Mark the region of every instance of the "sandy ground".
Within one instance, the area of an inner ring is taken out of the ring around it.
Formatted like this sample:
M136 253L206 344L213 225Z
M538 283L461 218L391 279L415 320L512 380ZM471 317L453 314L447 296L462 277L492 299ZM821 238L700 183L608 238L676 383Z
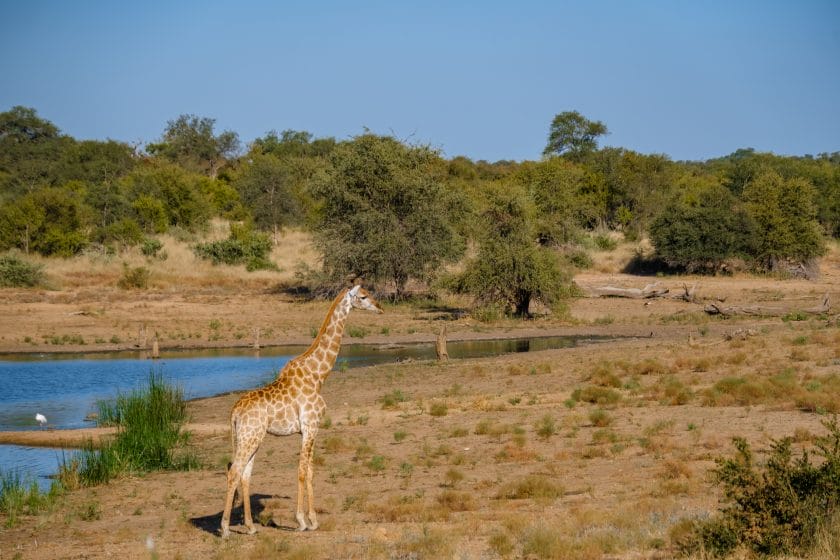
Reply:
M625 337L609 343L481 359L400 363L333 373L323 390L330 416L316 443L315 489L321 527L317 532L292 533L299 437L267 437L257 457L251 489L254 509L261 522L257 536L236 533L226 542L217 536L225 489L225 466L230 456L227 418L236 394L190 402L192 445L206 466L202 470L129 476L100 487L75 490L60 499L54 511L23 519L16 527L0 529L0 558L498 558L502 557L671 558L675 553L668 534L680 520L708 515L717 508L718 492L709 475L716 457L732 454L731 437L743 436L761 452L775 438L796 435L797 447L807 447L823 429L823 416L805 410L783 395L743 402L721 399L711 404L703 395L723 377L770 378L788 370L801 383L840 373L840 330L836 315L805 321L758 318L721 319L707 316L700 305L669 298L650 300L582 298L571 301L568 316L483 324L463 315L464 302L454 299L427 305L386 306L385 315L353 314L349 324L355 334L344 343L400 343L432 340L445 320L449 339L601 333ZM137 349L144 324L148 340L156 332L162 348L219 345L251 345L258 326L261 344L309 343L329 304L297 301L265 284L170 288L130 293L103 286L53 290L0 290L0 352ZM835 251L824 260L822 278L814 282L763 277L658 278L675 293L696 283L699 297L725 299L727 304L810 308L826 293L840 303L840 255ZM604 285L641 287L655 279L598 270L577 275L576 282L585 290ZM604 384L610 373L620 381L618 403L571 402L574 390ZM33 446L78 436L46 430L0 435L0 443L23 437ZM539 496L520 489L537 480L560 486L558 495ZM670 397L668 386L684 386L690 395L680 403ZM398 391L404 400L385 408L383 398ZM241 505L234 511L233 530L241 530ZM547 532L555 540L539 548L539 535Z

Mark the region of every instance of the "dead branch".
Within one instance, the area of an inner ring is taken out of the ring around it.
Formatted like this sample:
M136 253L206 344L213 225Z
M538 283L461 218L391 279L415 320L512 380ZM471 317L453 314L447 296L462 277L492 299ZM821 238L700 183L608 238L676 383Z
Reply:
M781 307L777 306L723 306L719 304L712 303L708 304L704 307L704 311L711 315L734 316L739 315L773 317L782 316L792 313L800 312L810 315L820 315L828 313L831 307L829 294L827 292L819 305L809 308L801 308L790 306Z
M658 282L646 285L643 289L633 288L622 288L610 286L597 287L593 289L592 293L597 297L617 297L637 299L646 299L662 297L669 293L669 289L667 289Z

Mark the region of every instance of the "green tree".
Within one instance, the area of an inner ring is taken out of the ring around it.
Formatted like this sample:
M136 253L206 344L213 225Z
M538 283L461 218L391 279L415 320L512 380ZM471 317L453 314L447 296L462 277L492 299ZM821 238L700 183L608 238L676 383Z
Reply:
M801 178L784 179L774 171L767 171L762 173L744 187L743 196L749 214L756 226L756 242L755 257L768 269L774 269L784 260L807 261L825 253L825 245L816 216L816 210L813 203L814 197L814 189L807 181Z
M302 157L323 157L328 155L336 145L335 139L330 137L315 139L311 133L306 131L284 130L279 134L275 131L270 131L264 137L255 139L251 146L251 154L273 155L279 157L289 156Z
M59 130L54 124L38 117L36 109L19 106L14 106L9 111L0 113L0 142L7 143L23 143L46 139L52 139L59 137Z
M11 204L4 206L0 212L0 244L4 249L17 248L29 253L34 251L46 256L52 255L66 257L79 253L88 244L93 218L93 211L83 202L84 194L83 185L76 183L66 185L62 188L54 187L42 187L24 195Z
M446 167L436 152L426 147L405 145L393 138L366 133L348 142L340 143L330 155L330 167L314 183L313 190L318 206L314 222L315 241L322 254L324 271L330 280L340 282L351 276L359 276L375 282L393 281L396 299L404 296L406 285L410 278L427 279L433 276L444 262L454 261L463 254L464 244L454 225L460 205L443 186Z
M160 216L161 208L166 215L165 226L176 226L192 231L203 228L212 214L212 207L200 187L203 177L185 171L177 166L165 164L140 166L121 179L122 187L132 202L132 206L138 213L139 222L146 231L158 233L166 230Z
M609 133L606 125L600 121L590 121L577 111L566 111L556 115L551 122L547 144L543 152L544 156L557 155L565 155L574 160L579 160L585 155L597 149L597 138Z
M160 142L147 145L146 149L151 154L162 157L181 166L190 171L202 173L215 177L219 170L226 160L235 156L240 146L238 136L234 131L224 131L218 135L214 134L215 119L185 114L174 120L168 122Z
M532 300L538 300L550 307L556 307L571 290L571 275L561 264L557 254L549 248L538 243L534 204L523 189L509 184L502 184L488 190L486 207L481 214L482 234L477 256L467 262L464 272L455 280L454 287L457 291L473 295L480 304L498 304L511 308L515 316L528 316Z
M8 111L0 114L0 202L34 190L39 187L58 184L60 180L58 173L64 152L76 142L72 139L61 135L58 128L50 122L40 118L34 109L17 106Z
M258 227L274 231L275 240L282 227L297 220L301 214L299 161L288 157L279 158L272 155L253 154L243 166L233 182L244 202L251 210L255 223Z
M725 187L718 185L709 185L696 192L690 192L676 201L666 206L654 220L650 228L650 236L657 255L670 266L684 269L690 272L716 272L726 260L732 257L749 255L753 239L753 224L734 196Z
M539 162L523 162L513 176L513 180L526 188L528 194L535 204L537 234L542 244L556 244L569 242L576 238L581 228L595 225L598 217L602 212L603 200L598 190L592 188L591 175L583 166L560 158L553 158Z

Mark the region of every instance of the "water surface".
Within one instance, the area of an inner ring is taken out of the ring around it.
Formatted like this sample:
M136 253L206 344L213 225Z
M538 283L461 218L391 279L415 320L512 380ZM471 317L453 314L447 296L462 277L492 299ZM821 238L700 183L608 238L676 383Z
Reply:
M90 427L94 425L88 414L96 411L97 402L145 385L152 371L162 373L168 381L181 387L187 398L198 398L257 387L271 381L287 361L305 350L304 346L264 348L258 352L248 349L218 349L162 352L160 360L149 360L144 353L135 352L73 354L28 354L0 356L0 430L18 430L39 429L34 415L39 412L48 418L48 428L59 429ZM605 337L546 337L541 338L451 342L447 345L449 356L453 359L568 347L579 344L610 340ZM433 344L408 344L404 345L346 345L342 347L337 364L337 369L401 361L435 359ZM0 470L18 470L25 478L36 479L43 489L50 487L47 476L56 473L63 450L0 445Z

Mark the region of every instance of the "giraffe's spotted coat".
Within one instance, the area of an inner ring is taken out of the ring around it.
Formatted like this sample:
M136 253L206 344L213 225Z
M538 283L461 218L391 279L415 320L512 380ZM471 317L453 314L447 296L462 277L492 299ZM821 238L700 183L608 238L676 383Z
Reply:
M222 537L229 536L229 521L236 487L240 486L244 509L245 524L249 533L256 533L251 514L249 492L249 483L255 455L266 434L279 435L302 434L302 440L298 472L298 495L296 516L300 530L315 530L318 526L314 505L312 482L312 451L319 424L326 409L325 401L320 394L321 387L332 370L339 351L346 320L352 308L383 312L377 303L360 285L343 292L335 299L317 336L307 351L287 363L275 381L264 387L248 392L237 401L232 410L230 419L233 457L227 476L227 493L221 527ZM308 499L308 516L304 515L304 493Z

